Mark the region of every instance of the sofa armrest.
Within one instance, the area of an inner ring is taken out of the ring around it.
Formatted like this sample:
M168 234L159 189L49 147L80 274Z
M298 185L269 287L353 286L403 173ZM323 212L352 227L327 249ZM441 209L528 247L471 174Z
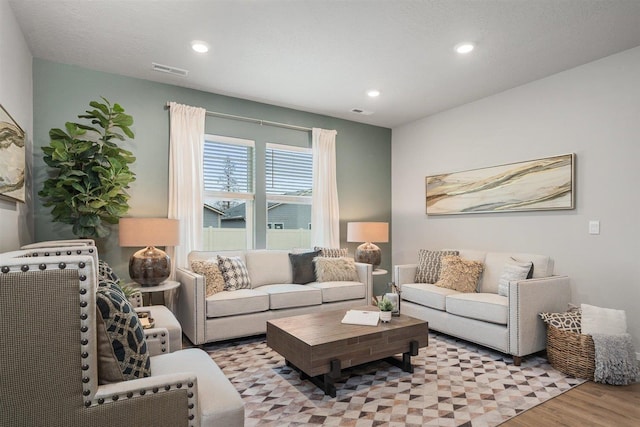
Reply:
M200 426L200 413L198 399L197 377L195 373L185 372L179 373L148 377L98 386L95 396L91 402L91 407L100 405L117 407L118 403L133 398L138 402L138 407L157 412L169 411L166 413L171 417L171 412L175 411L175 405L152 404L162 393L182 393L184 397L184 406L188 411L190 425ZM162 419L162 415L155 413L154 418ZM129 408L130 404L121 406ZM145 405L144 400L149 401Z
M372 297L373 293L373 278L372 271L373 273L373 268L371 264L363 263L356 263L356 269L360 280L365 286L365 299L368 304Z
M144 329L144 333L148 351L150 356L153 356L171 352L169 336L169 332L167 328L159 327L153 327L155 328Z
M403 265L398 265L394 266L394 273L393 275L395 284L401 291L401 285L407 283L414 283L418 264L405 264Z
M140 308L144 306L142 294L139 290L136 290L129 295L128 299L134 308Z
M509 282L509 344L510 354L517 356L522 356L546 349L546 329L544 323L538 315L542 312L565 312L571 299L570 279L566 276L552 276L548 277Z
M205 342L206 299L206 286L204 276L197 274L190 270L180 267L176 269L176 279L182 284L179 292L176 305L176 317L181 325L183 333L190 339L193 344L199 345Z

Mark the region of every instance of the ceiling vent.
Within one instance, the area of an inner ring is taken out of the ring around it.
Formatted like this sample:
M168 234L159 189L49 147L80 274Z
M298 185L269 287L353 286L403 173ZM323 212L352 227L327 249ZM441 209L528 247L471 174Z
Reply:
M184 77L188 76L188 71L186 70L175 67L160 64L156 63L152 63L152 69L155 71L162 72L179 76Z
M350 111L353 113L359 114L362 115L371 115L374 113L371 111L369 111L358 108L354 108Z

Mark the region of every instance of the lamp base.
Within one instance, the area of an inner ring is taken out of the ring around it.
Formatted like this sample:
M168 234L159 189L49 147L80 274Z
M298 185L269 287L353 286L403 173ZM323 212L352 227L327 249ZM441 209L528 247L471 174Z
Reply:
M154 286L163 282L169 278L171 271L171 262L169 256L163 251L152 246L148 247L137 252L132 255L129 261L129 274L131 279L143 286Z
M373 268L374 269L380 265L381 261L381 252L380 248L376 244L366 242L356 248L354 258L356 262L372 264Z

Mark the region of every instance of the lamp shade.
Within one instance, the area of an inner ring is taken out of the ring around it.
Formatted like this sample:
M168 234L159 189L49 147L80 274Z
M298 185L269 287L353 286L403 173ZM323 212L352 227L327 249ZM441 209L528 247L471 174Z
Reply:
M174 246L179 244L179 221L175 219L159 218L122 218L119 223L119 242L121 247L145 247L132 255L129 262L129 274L131 278L143 286L152 286L160 284L170 276L171 268L171 261L168 255L162 250L155 248L155 246Z
M347 242L375 242L384 243L388 242L389 228L387 222L349 222L347 225Z
M119 222L119 246L124 247L168 246L175 246L179 244L179 220L175 219L161 218L121 218Z

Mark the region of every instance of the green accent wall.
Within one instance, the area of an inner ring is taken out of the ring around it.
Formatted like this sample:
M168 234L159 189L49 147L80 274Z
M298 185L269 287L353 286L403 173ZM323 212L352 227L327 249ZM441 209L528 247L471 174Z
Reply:
M73 238L69 225L51 222L50 209L43 207L37 194L47 176L47 168L42 159L42 147L49 144L48 132L51 128L64 126L66 121L78 121L77 116L89 108L89 102L103 96L113 103L118 102L134 119L133 130L136 136L134 140L125 142L123 146L133 152L137 159L132 168L138 177L130 189L130 217L166 216L168 205L169 112L164 105L169 101L206 108L207 110L302 126L337 130L337 174L340 208L341 245L353 253L358 244L346 242L346 224L350 221L391 221L391 129L373 126L331 117L195 90L71 66L34 58L33 68L34 116L34 203L35 241ZM282 143L301 146L310 146L310 133L226 119L206 117L206 133L256 140L257 177L263 173L264 146L267 142ZM128 279L128 258L135 249L118 247L117 226L112 234L98 243L101 257L111 264L124 280ZM389 274L375 277L375 291L380 294L391 279L391 242L379 245L384 253L381 267L388 270ZM266 220L264 214L256 216L256 226L264 229ZM265 241L256 241L256 248L264 248ZM264 183L257 179L257 189L264 188ZM256 204L265 202L257 199Z

